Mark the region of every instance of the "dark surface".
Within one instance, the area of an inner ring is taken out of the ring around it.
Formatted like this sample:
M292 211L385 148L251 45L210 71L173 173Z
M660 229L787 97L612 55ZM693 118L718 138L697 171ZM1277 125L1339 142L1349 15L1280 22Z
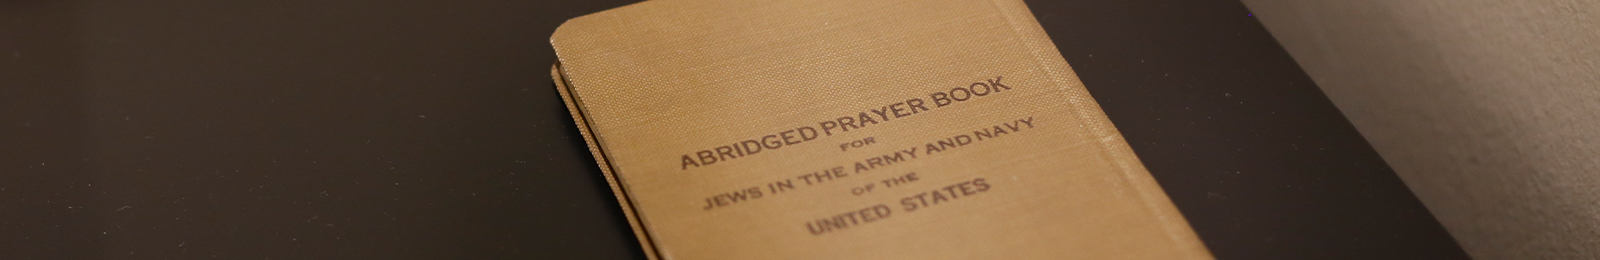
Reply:
M378 2L276 1L261 3L198 1L0 1L0 259L303 259L611 259L643 257L551 84L547 71L554 58L546 37L565 19L622 5L628 1L500 1ZM1221 259L1450 259L1466 257L1417 200L1239 2L1230 1L1032 1L1030 5L1071 64L1213 252Z
M1048 4L1030 2L1030 7L1094 97L1215 256L1220 259L1465 259L1469 258L1406 186L1240 2L1230 1L1070 1Z

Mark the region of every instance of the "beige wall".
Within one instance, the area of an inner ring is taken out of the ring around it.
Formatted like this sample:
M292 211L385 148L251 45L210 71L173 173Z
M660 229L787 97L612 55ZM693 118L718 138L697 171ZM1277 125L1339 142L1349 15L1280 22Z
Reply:
M1243 0L1252 11L1332 99L1475 259L1600 259L1600 0Z

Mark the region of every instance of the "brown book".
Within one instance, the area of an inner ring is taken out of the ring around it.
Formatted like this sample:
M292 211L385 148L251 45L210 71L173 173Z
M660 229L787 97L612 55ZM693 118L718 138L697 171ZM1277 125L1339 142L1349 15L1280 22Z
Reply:
M561 92L648 255L657 259L1212 259L1203 245L1114 128L1020 0L870 0L834 1L656 0L571 19L550 38L560 60L552 72Z

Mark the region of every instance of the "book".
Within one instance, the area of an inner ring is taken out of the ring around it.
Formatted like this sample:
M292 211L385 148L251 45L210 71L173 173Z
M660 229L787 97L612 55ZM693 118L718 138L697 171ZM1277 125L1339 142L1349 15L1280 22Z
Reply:
M559 59L551 74L648 256L654 259L1212 259L1204 246L1097 105L1020 0L902 0L814 1L657 0L639 3L568 20L551 38Z

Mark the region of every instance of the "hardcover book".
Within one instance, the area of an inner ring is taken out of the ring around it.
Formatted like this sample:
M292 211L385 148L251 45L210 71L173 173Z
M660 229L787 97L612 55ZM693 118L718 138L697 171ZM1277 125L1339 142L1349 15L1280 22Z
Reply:
M551 75L649 257L663 259L1212 259L1209 253L1092 98L1021 0L654 0L571 19L550 38L560 58Z

